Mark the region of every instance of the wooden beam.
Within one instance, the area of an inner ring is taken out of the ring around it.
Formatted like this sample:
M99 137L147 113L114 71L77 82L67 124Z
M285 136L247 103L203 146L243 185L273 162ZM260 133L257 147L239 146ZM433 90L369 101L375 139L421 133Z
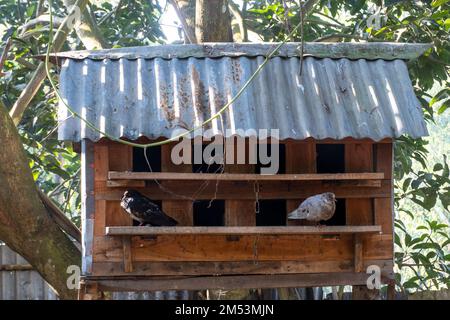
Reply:
M193 205L192 201L188 200L183 200L173 201L170 199L162 201L162 207L163 211L172 217L178 222L180 226L193 226ZM171 152L173 147L175 143L170 144L161 146L161 169L164 173L166 171L176 175L180 173L192 173L192 165L188 164L184 164L178 165L173 164L171 157ZM162 185L165 186L167 182L162 182ZM167 188L170 190L170 187Z
M298 181L349 180L379 180L384 179L384 174L371 172L351 173L325 174L287 174L265 175L257 174L235 173L225 173L221 174L205 173L184 173L162 172L124 172L110 171L108 176L110 180L157 180L192 181L199 180L203 181L207 180L212 181Z
M163 227L150 227L146 226L124 227L106 227L106 235L113 236L123 236L127 235L131 236L160 235L191 235L195 234L202 235L265 235L314 234L318 235L339 234L374 233L381 233L381 226L369 226L296 226L250 227Z
M391 180L380 180L381 187L363 186L358 184L363 180L340 181L259 181L260 190L259 195L259 199L303 199L313 195L325 192L333 192L339 198L391 198ZM151 181L147 181L147 186L139 191L155 200L174 200L183 201L187 197L198 200L222 199L239 200L237 199L255 200L255 196L254 183L230 181L220 181L220 187L216 190L214 181L209 181L207 186L201 192L197 192L204 181L186 181L182 183L174 181L164 181L164 185L176 194L170 194L161 190L157 184ZM96 185L96 200L119 201L127 188L108 188L103 185ZM378 181L376 180L364 180L365 181Z
M225 201L224 222L225 226L256 226L256 210L255 203L256 195L254 190L254 199L248 200L238 199L240 200L230 199ZM245 174L254 174L255 170L255 165L249 164L249 155L250 153L248 141L245 145L245 164L239 164L231 165L225 164L224 171L227 176ZM238 159L239 155L234 150L235 147L234 138L231 145L226 143L226 148L225 150L226 154L232 157L234 163L238 163ZM214 183L211 187L216 189Z
M124 272L129 273L133 271L132 257L131 244L131 237L125 236L122 237L123 251L123 266Z
M122 262L98 262L94 264L92 276L190 276L213 275L261 274L279 274L302 273L319 273L342 272L354 272L354 261L350 259L326 261L328 260L311 261L306 260L284 261L258 261L258 264L253 261L187 261L151 262L133 261L133 272L127 272L124 271ZM384 260L367 260L364 265L364 269L371 265L375 265L380 266L383 275L387 277L392 277L393 260L389 259Z
M346 172L369 172L373 171L373 144L347 144L345 147L345 168ZM374 219L373 208L373 203L372 199L354 199L347 199L346 204L346 225L368 225L373 224Z
M286 173L291 174L313 174L317 172L316 163L316 142L300 143L290 142L292 143L285 143ZM297 208L304 199L299 197L298 199L290 200L286 200L287 214L288 214ZM311 225L312 223L305 220L296 221L287 219L287 225L294 225L298 224L305 225ZM351 180L345 182L357 182L362 180ZM378 181L376 180L363 180L365 181Z
M109 180L106 182L106 186L109 187L116 187L135 188L142 188L146 186L146 184L144 180Z
M363 273L353 273L335 273L301 274L255 275L187 277L182 278L178 277L173 277L137 278L133 279L129 278L101 279L91 280L98 283L100 290L105 291L148 291L171 290L189 290L220 289L224 290L237 289L271 288L308 287L365 284L367 279L367 274Z
M33 267L31 265L27 264L19 265L21 264L3 264L1 265L0 266L0 271L5 271L9 272L18 271L29 271L33 270Z
M360 234L354 234L354 266L355 272L363 272L363 263L364 265L363 256L363 243Z
M305 261L350 260L354 258L354 247L353 234L331 234L327 235L319 234L298 234L226 235L191 234L185 235L181 234L175 235L171 234L165 235L146 235L133 237L132 246L133 262L156 261L249 261L257 263L261 261L290 261L294 260ZM108 236L94 238L96 248L94 262L123 262L122 242L120 236ZM392 236L386 235L381 235L375 234L364 234L363 244L364 248L364 260L390 259L393 255L389 252L392 245Z
M375 144L375 171L384 173L386 179L391 182L391 197L382 199L374 199L375 223L382 226L383 233L389 234L393 234L393 218L394 214L393 205L393 171L393 144Z
M159 57L168 59L193 57L198 58L230 56L228 57L249 56L266 56L278 43L204 43L200 44L167 45L135 48L131 50L127 48L118 49L73 51L63 52L55 54L51 54L52 62L59 62L54 57L79 59L83 59L88 57L92 59L104 59L107 57L112 59L125 58L129 57L135 59L136 57L149 58ZM424 52L431 47L431 44L405 43L383 43L379 42L365 43L330 43L308 42L304 44L304 54L322 58L330 58L367 59L371 60L380 59L386 60L399 59L413 59L418 57ZM299 57L299 49L300 43L293 42L284 44L278 51L277 56L286 57ZM44 56L35 56L38 58Z

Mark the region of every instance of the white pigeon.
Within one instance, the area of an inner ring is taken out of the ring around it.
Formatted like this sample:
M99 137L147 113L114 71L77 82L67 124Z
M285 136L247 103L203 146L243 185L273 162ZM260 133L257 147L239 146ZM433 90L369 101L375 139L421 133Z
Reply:
M332 218L335 212L336 206L336 201L335 194L330 192L325 193L316 195L310 197L303 201L297 209L288 214L288 219L297 220L303 219L319 223L320 221L324 221L328 220Z

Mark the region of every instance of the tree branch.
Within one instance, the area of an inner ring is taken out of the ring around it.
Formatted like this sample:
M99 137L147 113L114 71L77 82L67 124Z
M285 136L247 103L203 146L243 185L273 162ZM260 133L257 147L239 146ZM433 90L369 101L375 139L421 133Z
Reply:
M4 75L2 71L3 69L4 63L5 61L12 43L11 38L7 38L9 39L7 40L4 48L1 55L0 60L0 77L2 77Z
M38 193L40 198L48 212L57 225L65 232L73 238L81 245L81 233L79 229L73 224L71 220L67 218L65 214L60 210L46 194L39 190L38 189Z
M240 31L242 42L248 42L248 31L242 14L238 7L234 2L230 0L228 3L229 8L234 18L237 22Z
M96 49L109 48L109 46L104 38L101 33L95 21L92 17L89 11L91 9L87 8L81 12L80 23L75 26L75 30L79 38L82 42L86 49L91 50ZM64 4L68 10L77 2L73 0L63 0Z
M186 18L178 5L177 1L175 0L169 0L169 2L173 7L182 25L183 30L187 39L189 43L197 43L197 40L194 33L192 31L187 22Z
M45 64L44 62L41 62L36 69L31 78L28 84L14 104L10 111L10 115L16 125L21 121L24 112L35 95L39 89L42 83L46 77ZM68 26L72 26L73 17L69 15L62 21L62 29L55 35L54 39L53 48L55 51L59 51L65 41L68 34L71 30ZM83 13L89 0L77 0L74 5L79 8L81 13Z

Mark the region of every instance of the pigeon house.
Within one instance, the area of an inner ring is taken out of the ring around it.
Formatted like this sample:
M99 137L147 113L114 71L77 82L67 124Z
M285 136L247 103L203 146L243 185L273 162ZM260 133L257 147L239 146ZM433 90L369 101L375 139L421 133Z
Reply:
M415 96L406 65L407 60L416 59L430 47L425 44L356 43L304 43L304 57L300 57L299 43L286 43L265 61L277 44L206 43L195 45L166 45L93 51L62 52L51 57L60 67L59 139L72 142L82 155L82 277L81 298L96 297L102 291L197 290L209 288L275 288L341 285L365 286L370 268L379 270L382 284L393 284L393 140L404 135L419 137L427 134L420 103ZM135 190L147 197L164 212L178 222L177 226L141 226L120 207L125 190ZM319 226L310 221L287 219L287 215L305 199L326 192L332 192L336 198L334 215Z

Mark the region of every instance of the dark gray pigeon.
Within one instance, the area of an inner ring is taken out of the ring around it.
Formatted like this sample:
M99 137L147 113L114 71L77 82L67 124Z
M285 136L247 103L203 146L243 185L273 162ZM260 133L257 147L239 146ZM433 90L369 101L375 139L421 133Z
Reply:
M161 226L174 226L178 224L176 220L167 215L154 203L148 198L135 190L126 190L121 200L121 207L135 220L139 222L142 227L142 225Z

